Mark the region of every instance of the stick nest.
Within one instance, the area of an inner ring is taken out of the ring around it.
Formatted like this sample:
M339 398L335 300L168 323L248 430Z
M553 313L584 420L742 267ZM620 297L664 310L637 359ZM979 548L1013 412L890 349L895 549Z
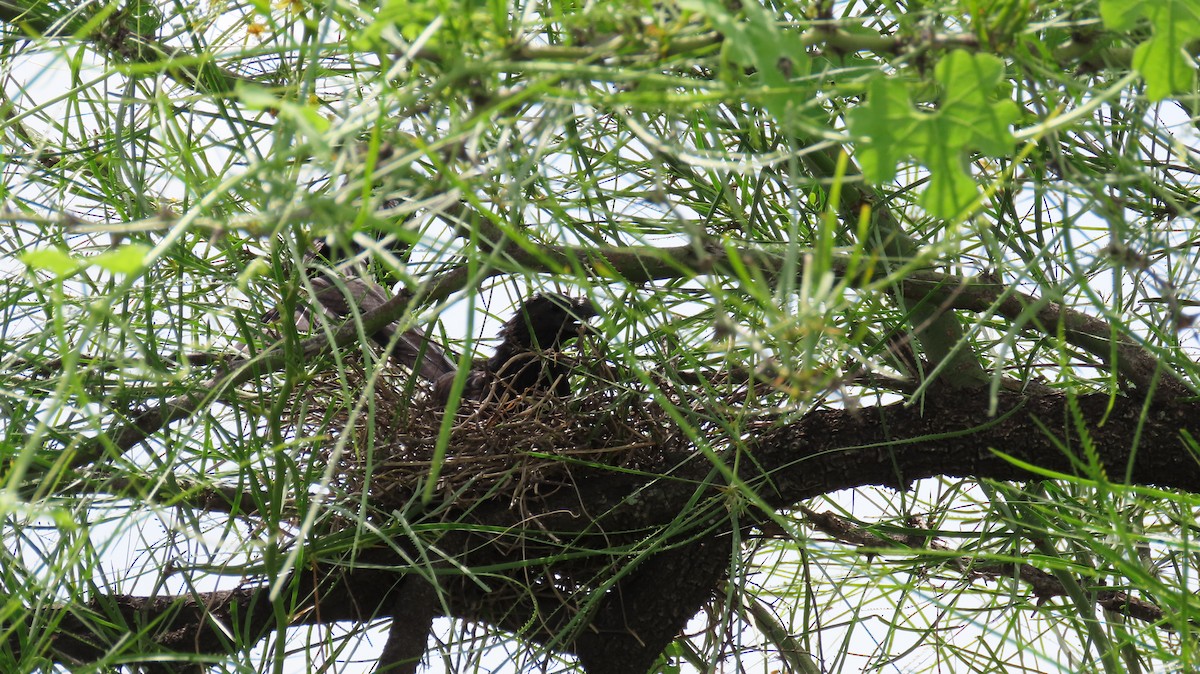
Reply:
M486 402L463 401L450 426L441 462L435 456L446 413L432 400L426 382L410 380L407 372L389 373L369 380L358 361L351 360L344 374L321 374L312 380L289 409L303 410L303 418L293 421L311 435L323 435L330 439L314 447L314 460L336 464L334 489L348 502L358 502L365 492L368 504L386 513L404 507L420 495L436 464L440 464L435 489L441 502L463 509L482 499L504 499L515 505L573 486L582 478L619 469L660 472L683 456L691 445L662 407L651 402L644 389L613 383L637 380L608 363L574 379L569 400L539 391L522 396L495 394ZM360 411L350 424L351 410L358 400L347 400L346 391L372 391L373 416Z

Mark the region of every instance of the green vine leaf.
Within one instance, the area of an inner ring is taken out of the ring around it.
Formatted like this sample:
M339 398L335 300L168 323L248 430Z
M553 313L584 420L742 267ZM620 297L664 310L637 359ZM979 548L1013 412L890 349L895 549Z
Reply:
M1153 27L1153 34L1135 48L1132 65L1146 81L1148 97L1155 102L1176 93L1191 92L1195 71L1184 50L1187 44L1200 38L1200 0L1158 0L1152 3L1141 0L1102 0L1100 4L1101 17L1106 28L1116 31L1127 31L1134 28L1139 18L1145 17Z
M21 253L18 257L23 263L33 270L38 271L48 271L60 278L68 276L82 266L81 262L66 249L59 247L40 247Z
M745 3L742 7L742 17L736 16L727 9L724 3L714 0L680 0L680 7L694 11L706 17L724 37L723 48L729 60L738 65L755 69L755 78L766 88L761 97L762 104L775 118L788 125L806 110L813 90L807 86L800 87L794 82L807 80L812 73L812 61L798 37L780 30L769 12L758 3Z
M894 179L896 166L905 156L912 156L930 171L929 185L922 194L921 206L938 218L953 218L978 199L979 189L969 171L966 160L968 152L978 151L991 156L1007 155L1016 143L1010 128L1020 114L1014 101L998 96L1004 76L1004 65L997 57L983 54L971 54L962 50L949 53L935 68L935 78L944 93L936 109L930 112L917 110L910 100L908 82L880 75L868 82L868 102L849 113L849 132L860 139L857 153L864 175L870 182L881 183Z
M37 271L47 271L62 279L88 266L95 266L113 273L126 275L140 273L152 248L143 244L126 244L103 253L89 257L76 254L62 247L40 247L20 254L18 258L31 269Z
M143 244L125 244L89 259L89 263L113 273L127 275L140 273L152 249L148 246Z
M900 80L878 75L867 84L867 103L849 114L849 130L853 135L864 139L856 153L862 172L868 181L878 184L890 181L895 177L896 166L905 156L905 145L902 141L912 135L918 124L918 119L909 96L908 86Z

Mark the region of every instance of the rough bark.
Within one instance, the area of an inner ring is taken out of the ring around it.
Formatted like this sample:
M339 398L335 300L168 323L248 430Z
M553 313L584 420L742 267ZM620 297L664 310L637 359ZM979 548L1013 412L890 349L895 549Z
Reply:
M480 504L466 519L469 525L486 525L468 536L460 562L469 567L514 568L503 573L514 590L512 601L490 602L472 582L443 582L437 612L498 625L559 652L575 653L591 674L644 671L712 595L729 566L729 536L754 521L733 518L722 485L705 476L717 475L699 454L675 472L688 479L654 479L632 474L600 473L539 501L536 524L504 503ZM939 475L1006 480L1044 478L1045 474L1024 469L1018 461L1059 473L1200 492L1200 465L1186 437L1200 437L1200 403L1148 404L1127 397L1000 394L995 414L989 414L987 396L940 395L934 391L918 405L897 404L857 410L816 410L797 422L765 433L742 448L741 473L773 509L787 509L810 496L868 484L903 488L914 480ZM282 595L289 606L303 607L282 620L263 587L175 598L97 597L86 606L61 606L61 630L53 645L61 663L90 662L100 657L124 634L86 616L99 614L130 629L158 620L151 637L160 650L223 654L231 645L218 623L241 632L245 644L287 624L371 620L394 615L399 621L393 630L397 644L423 642L429 626L425 608L404 634L407 613L399 603L405 579L421 581L392 550L360 550L357 566L319 563L294 574ZM606 559L622 569L603 588L588 585L600 576L588 560L551 561L533 569L521 561L529 550L525 534L536 538L542 531L582 543L599 536L610 551L626 545L631 555ZM654 531L672 531L657 554L637 559L635 543ZM572 578L577 591L564 594L553 587L562 578ZM1088 461L1083 439L1094 445L1095 462ZM677 527L682 510L690 512L687 528Z

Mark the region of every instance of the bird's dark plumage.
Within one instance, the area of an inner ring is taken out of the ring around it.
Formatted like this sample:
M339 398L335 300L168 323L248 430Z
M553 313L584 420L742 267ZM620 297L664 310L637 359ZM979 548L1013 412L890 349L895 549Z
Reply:
M570 394L568 365L556 358L554 354L566 340L578 335L582 322L597 315L596 307L588 299L578 299L556 293L536 295L523 303L515 315L506 322L498 332L502 340L491 357L475 365L467 376L461 397L465 400L483 400L492 395L523 395L532 391L549 391L552 387L556 395L565 396ZM434 399L444 404L449 400L455 374L451 372L443 375L435 384Z

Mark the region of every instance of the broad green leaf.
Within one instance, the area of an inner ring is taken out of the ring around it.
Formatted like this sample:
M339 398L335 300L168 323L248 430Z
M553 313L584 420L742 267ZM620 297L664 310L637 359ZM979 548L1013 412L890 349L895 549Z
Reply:
M89 262L108 271L119 274L136 274L142 270L146 257L152 248L143 244L127 244L92 258Z
M162 27L164 20L162 12L158 6L146 0L135 0L124 5L124 27L139 35L153 35Z
M925 164L930 170L929 184L921 195L920 204L928 212L940 218L952 218L973 202L979 196L979 188L964 166L965 162L962 153L952 151L948 146L938 144L935 136L931 136L927 145Z
M859 141L857 154L866 179L878 183L893 179L897 162L909 155L915 158L930 171L930 181L921 199L922 206L937 218L953 218L977 198L979 191L970 175L966 162L967 153L977 151L993 156L1004 156L1016 144L1010 128L1020 113L1015 103L998 95L1004 76L1004 64L994 56L959 51L949 53L935 68L935 78L944 92L935 110L928 113L918 111L910 102L907 82L879 75L868 83L868 97L866 103L848 114L848 129Z
M1185 53L1186 45L1200 38L1200 0L1157 0L1153 2L1138 0L1101 0L1100 13L1106 28L1118 31L1128 31L1135 28L1139 18L1145 17L1153 27L1152 35L1135 48L1132 65L1146 81L1148 97L1155 102L1171 95L1191 91L1196 72Z
M936 113L922 116L923 144L914 147L914 153L931 172L931 181L921 198L922 206L933 215L943 218L954 217L975 200L979 191L969 173L965 159L966 153L975 150L993 156L1001 156L1009 152L1015 143L1010 127L1020 115L1016 104L1010 100L997 100L995 93L1003 78L1004 64L994 56L956 51L940 61L935 69L935 76L945 92Z
M1124 31L1128 30L1135 26L1137 19L1141 17L1144 3L1138 0L1101 0L1099 7L1101 18L1106 28L1111 30Z
M52 272L57 276L65 276L76 270L81 266L81 262L71 255L66 249L56 248L39 248L20 254L19 259L30 268L35 270Z
M947 144L976 149L993 156L1003 155L1010 151L1015 142L1010 128L1019 116L1019 110L1013 100L999 100L996 93L1004 77L1004 64L994 56L955 51L939 62L935 69L935 76L945 91L938 113L930 118Z
M906 154L906 141L918 124L916 112L909 97L908 88L903 80L879 76L869 82L867 102L849 114L849 130L851 134L862 139L857 156L862 171L866 179L877 184L894 179L897 164Z
M806 78L812 73L812 62L798 36L780 30L769 12L758 3L744 3L742 7L744 16L740 18L731 13L723 3L712 0L682 0L679 6L705 15L725 38L723 46L731 61L739 65L755 68L755 79L767 87L761 101L774 117L785 124L789 124L797 113L805 108L812 92L809 87L798 87L792 80Z

